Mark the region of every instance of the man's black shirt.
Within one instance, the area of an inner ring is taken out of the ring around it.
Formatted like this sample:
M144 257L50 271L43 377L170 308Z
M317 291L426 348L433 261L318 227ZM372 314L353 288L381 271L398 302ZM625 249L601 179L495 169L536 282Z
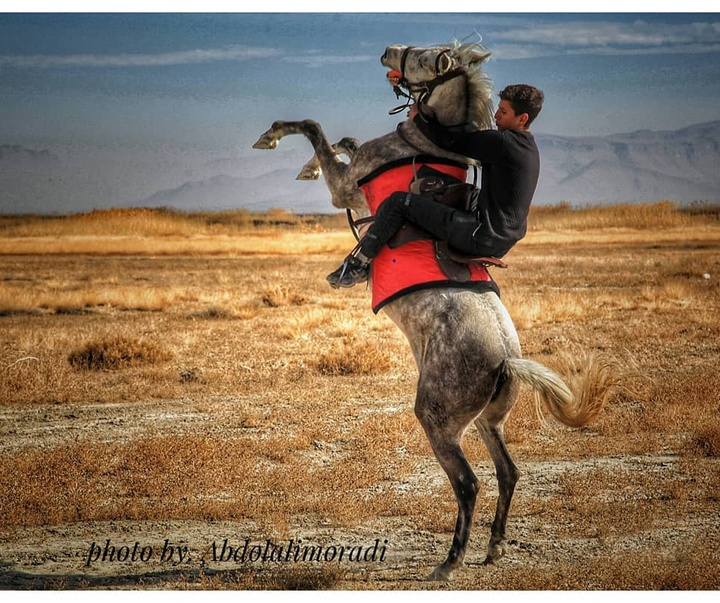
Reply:
M530 205L537 185L540 169L539 153L533 135L528 131L502 130L481 130L462 132L450 130L433 121L417 116L413 122L425 136L438 146L452 152L481 162L481 189L478 207L480 223L474 237L484 256L503 257L514 244L525 236Z

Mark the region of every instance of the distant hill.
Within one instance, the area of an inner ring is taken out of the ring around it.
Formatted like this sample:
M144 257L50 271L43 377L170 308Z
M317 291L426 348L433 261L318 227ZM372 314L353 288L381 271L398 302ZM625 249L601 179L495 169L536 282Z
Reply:
M176 188L160 191L132 205L147 207L170 207L183 210L220 210L245 208L255 211L265 211L272 208L283 208L290 209L295 213L328 213L332 210L329 193L322 182L296 182L295 177L298 170L279 169L251 178L246 178L221 174L200 180L189 181Z
M80 152L54 149L31 149L16 145L0 145L0 213L60 213L121 206L169 207L186 210L216 210L242 208L259 211L275 208L284 208L299 213L333 213L328 191L322 179L316 182L296 181L295 177L301 166L312 154L309 143L296 150L257 151L247 148L232 156L209 159L198 152L194 155L130 150L123 151L84 149ZM597 137L536 136L541 155L541 176L535 198L535 204L555 204L564 201L573 205L648 202L663 200L720 202L720 120L671 131L641 131Z
M565 201L574 205L646 202L669 200L684 202L699 200L716 202L720 200L720 120L673 131L640 131L603 137L586 137L578 138L543 135L536 136L541 155L541 177L535 197L536 204L555 204ZM243 178L218 175L203 180L188 182L177 188L163 191L139 201L140 205L192 208L203 207L222 208L244 206L261 211L275 206L293 209L296 213L331 210L329 195L322 182L299 182L295 180L297 170L284 169L269 172L254 178ZM272 165L272 158L268 156L267 163Z
M687 201L700 200L718 201L720 197L720 120L673 131L640 131L603 137L574 138L540 135L536 136L541 155L542 173L535 202L553 204L563 200L573 204L597 204L667 200Z
M44 149L40 150L29 149L19 145L0 145L0 161L6 168L12 164L21 164L27 160L55 164L59 159L53 155L50 151Z

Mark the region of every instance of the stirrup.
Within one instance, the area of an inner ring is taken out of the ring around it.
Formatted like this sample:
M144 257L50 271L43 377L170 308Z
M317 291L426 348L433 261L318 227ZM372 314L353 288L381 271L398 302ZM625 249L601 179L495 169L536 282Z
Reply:
M355 257L354 255L350 254L345 259L339 268L329 274L326 278L331 287L336 288L344 287L349 288L359 283L367 281L369 277L369 263L365 263Z

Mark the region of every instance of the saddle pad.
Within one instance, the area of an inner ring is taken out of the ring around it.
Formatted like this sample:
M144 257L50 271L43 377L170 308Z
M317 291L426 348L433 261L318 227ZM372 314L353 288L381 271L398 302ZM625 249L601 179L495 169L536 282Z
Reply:
M385 246L371 263L372 301L373 312L377 313L385 305L401 296L417 290L434 287L458 287L483 291L492 290L499 294L498 288L486 268L481 265L468 265L471 273L469 281L460 283L450 280L441 269L436 259L433 241L429 239L409 242L394 249ZM365 196L372 215L375 214L380 204L395 191L408 191L416 169L417 171L423 164L465 182L468 167L432 162L434 163L419 163L396 166L360 183L361 190Z

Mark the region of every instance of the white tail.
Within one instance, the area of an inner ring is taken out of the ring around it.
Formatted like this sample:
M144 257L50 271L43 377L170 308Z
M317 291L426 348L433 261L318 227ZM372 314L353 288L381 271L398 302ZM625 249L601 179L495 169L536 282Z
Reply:
M593 358L589 361L580 390L574 393L557 373L536 361L525 359L513 358L504 360L504 369L507 375L517 378L534 389L537 414L542 418L541 405L542 401L556 419L567 426L577 428L588 424L599 414L612 389L618 384L610 363L598 362Z

